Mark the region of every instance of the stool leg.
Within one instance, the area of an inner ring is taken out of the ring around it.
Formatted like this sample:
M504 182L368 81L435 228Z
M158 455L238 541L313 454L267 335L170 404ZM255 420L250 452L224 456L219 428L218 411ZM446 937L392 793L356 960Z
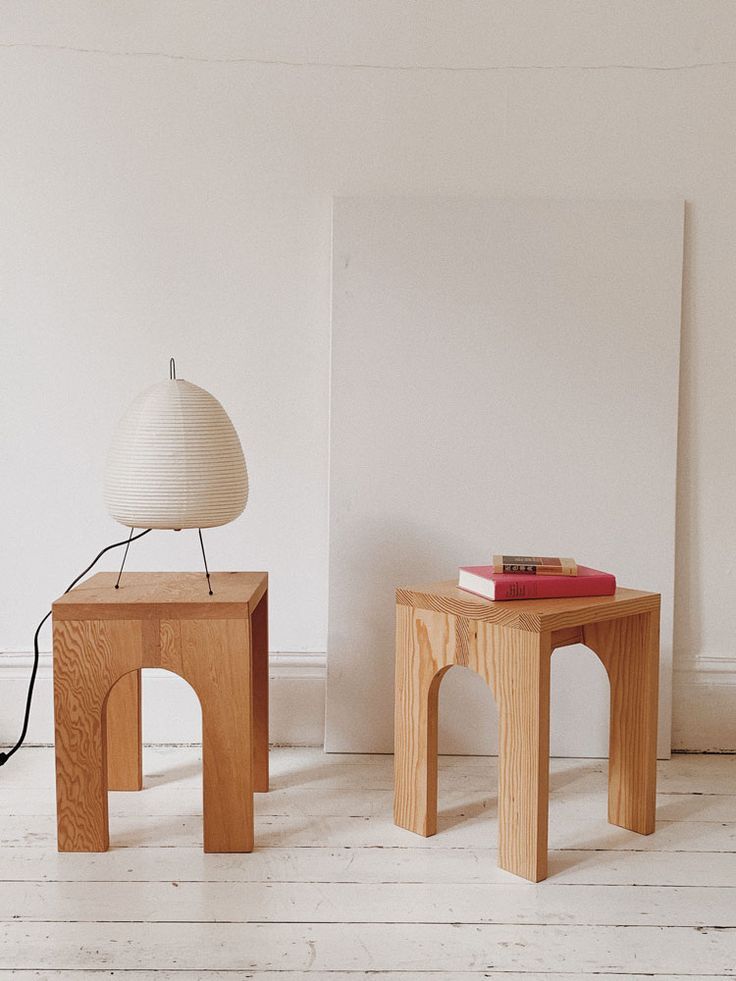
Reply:
M267 792L269 788L269 717L268 632L268 594L266 590L251 617L251 627L253 699L252 735L254 786L255 792Z
M65 852L106 851L109 845L105 733L103 723L104 699L108 689L107 673L99 651L107 646L108 639L103 636L105 624L95 621L55 621L53 632L54 660L54 689L58 851Z
M394 792L394 824L426 837L437 833L437 746L439 685L446 668L438 668L432 652L428 629L422 621L418 622L414 633L415 610L403 605L397 605L396 651Z
M112 688L107 699L106 716L107 762L108 789L119 791L137 791L142 789L142 746L141 671L137 670L122 676Z
M250 640L249 621L240 619L181 620L177 625L181 640L181 675L193 686L199 697L202 711L204 852L251 852L254 842L251 721L252 705Z
M499 779L498 800L499 822L499 866L534 883L547 877L548 798L549 790L549 715L551 646L550 635L506 628L501 635L495 657L495 686L499 715Z
M654 832L656 807L656 767L659 657L659 616L656 612L585 626L585 641L598 653L607 669L611 692L609 752L609 778L608 819L610 823L646 835Z

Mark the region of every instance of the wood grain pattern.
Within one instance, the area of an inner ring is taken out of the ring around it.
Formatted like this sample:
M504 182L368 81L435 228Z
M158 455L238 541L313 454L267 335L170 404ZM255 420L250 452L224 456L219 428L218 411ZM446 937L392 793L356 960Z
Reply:
M105 717L107 756L108 789L118 791L137 791L143 787L142 763L142 699L141 670L134 670L122 676L113 686L108 696Z
M253 850L253 774L251 740L251 672L249 624L247 620L186 620L162 622L162 666L175 671L189 682L199 697L202 712L204 851L209 852L248 852Z
M660 600L659 594L619 588L613 596L532 600L490 601L458 588L456 581L445 581L425 586L396 588L396 602L399 604L537 632L557 630L658 609Z
M265 572L211 572L213 596L208 596L206 580L202 573L187 573L125 572L118 590L113 589L117 574L101 572L91 577L55 601L53 605L54 616L57 620L70 619L158 618L164 615L161 608L165 607L167 616L176 618L215 619L248 617L258 604L267 587L268 577Z
M537 634L519 630L506 630L501 641L494 646L494 689L499 711L499 864L502 868L535 882L547 877L548 800L549 792L549 720L551 643L549 633Z
M103 721L108 693L117 680L131 669L139 667L142 654L141 621L114 620L54 621L54 688L58 846L60 851L105 851L109 843L107 800L107 762L106 733Z
M222 603L223 618L212 617L221 602L215 596L204 618L193 617L201 602L192 598L191 578L184 576L182 592L178 595L168 574L144 574L131 605L116 597L114 615L107 617L112 581L88 594L81 604L64 604L64 615L59 617L54 603L54 676L57 773L57 822L59 851L100 851L108 848L107 788L137 789L141 787L140 672L143 667L161 667L182 676L194 689L202 707L204 824L205 851L241 852L253 849L253 778L255 758L260 789L268 790L268 653L266 575L235 573ZM95 608L89 597L102 593L99 618L68 619L69 610ZM233 597L240 576L238 608L246 615L233 616ZM154 584L147 600L144 587L149 580ZM257 693L253 687L253 672L258 676ZM178 616L184 605L188 615ZM256 628L252 639L251 618Z
M572 620L589 618L584 625L557 625L554 630L530 630L528 616L523 627L472 618L464 607L461 615L445 612L449 594L442 583L438 599L418 609L398 599L396 611L394 822L425 837L437 831L437 760L438 694L442 677L452 665L467 666L482 676L492 690L499 709L499 865L534 882L547 876L550 671L553 649L584 641L600 656L606 666L611 686L611 717L609 781L609 822L640 833L651 834L655 821L659 597L655 594L631 594L603 607L582 599L578 611L566 600L564 609L539 619L559 624L561 617ZM608 621L598 619L607 608L614 615ZM512 607L516 603L487 604L491 607Z
M266 589L250 617L250 638L252 657L252 696L253 706L252 719L253 779L255 792L263 793L269 791L269 693L268 592Z
M553 649L583 643L583 628L578 626L576 627L562 628L552 631L551 636L551 644Z
M450 639L449 618L445 618L430 638L431 625L417 618L414 609L397 605L396 642L395 742L394 769L394 821L398 825L426 837L437 833L437 730L439 685L448 657L448 643ZM448 628L442 633L443 624Z
M659 666L659 616L653 612L611 622L589 625L584 628L586 645L597 653L607 670L611 692L609 749L609 785L608 818L610 823L647 835L655 831L656 797L656 754Z
M499 706L499 863L503 868L536 882L546 876L549 737L549 667L551 645L550 634L538 635L473 621L427 610L417 610L398 604L397 617L394 823L426 837L437 831L437 743L439 687L443 676L452 665L470 666L490 685Z

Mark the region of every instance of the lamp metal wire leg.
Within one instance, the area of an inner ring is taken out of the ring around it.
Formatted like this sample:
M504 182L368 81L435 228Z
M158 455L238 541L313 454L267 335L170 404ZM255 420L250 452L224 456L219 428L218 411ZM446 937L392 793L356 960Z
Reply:
M114 589L118 589L126 560L129 548L135 529L131 528L130 534L126 544L121 565L115 585Z
M199 539L201 547L208 587L209 595L211 596L213 595L213 591L211 587L210 576L208 568L205 550L201 528L198 529Z

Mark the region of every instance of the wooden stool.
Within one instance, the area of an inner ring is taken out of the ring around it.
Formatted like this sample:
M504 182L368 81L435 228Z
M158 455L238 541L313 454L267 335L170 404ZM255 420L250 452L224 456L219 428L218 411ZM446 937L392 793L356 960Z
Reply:
M499 712L499 866L534 882L547 877L550 665L554 649L582 642L592 649L605 665L611 688L608 822L645 835L655 830L656 760L660 595L619 588L613 597L493 602L458 589L453 581L397 591L396 689L395 696L395 824L427 837L437 831L437 721L439 684L452 665L463 665L477 671L491 687Z
M213 596L209 596L203 573L126 573L117 591L114 573L99 573L53 603L53 639L58 851L105 851L109 845L107 790L140 790L142 786L141 707L141 668L165 668L183 677L197 693L202 711L204 852L248 852L253 850L253 791L268 791L268 670L267 573L212 573Z

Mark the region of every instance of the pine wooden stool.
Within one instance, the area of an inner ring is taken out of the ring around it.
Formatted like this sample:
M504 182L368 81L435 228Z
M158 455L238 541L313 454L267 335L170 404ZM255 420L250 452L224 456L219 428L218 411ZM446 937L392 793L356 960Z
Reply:
M209 597L203 573L132 573L126 573L117 591L114 573L99 573L53 603L53 642L58 851L106 851L109 844L107 790L141 790L142 784L141 709L141 668L165 668L183 677L196 692L202 709L204 852L249 852L254 848L253 791L268 791L268 678L267 573L211 573L213 595Z
M396 590L397 614L395 719L395 824L427 837L437 831L437 724L439 684L452 665L463 665L477 671L491 687L499 712L499 866L534 882L547 877L550 663L554 649L582 642L593 650L605 665L611 688L608 811L609 822L642 834L654 832L655 817L660 595L619 588L614 596L574 599L492 602L458 589L453 582Z

